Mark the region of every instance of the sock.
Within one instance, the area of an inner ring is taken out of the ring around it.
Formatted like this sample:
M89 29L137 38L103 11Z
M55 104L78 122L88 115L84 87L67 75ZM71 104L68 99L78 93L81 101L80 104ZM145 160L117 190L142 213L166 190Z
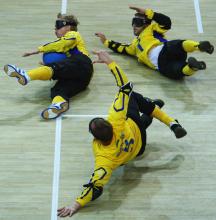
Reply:
M28 74L31 80L50 80L53 74L53 71L51 67L45 66L41 66L43 67L39 67L35 69L28 71Z
M175 119L172 118L164 112L158 107L156 106L151 114L151 116L158 119L159 120L163 123L167 125L168 126L170 126L171 123L176 121L175 120Z
M184 66L184 68L182 69L182 73L188 76L189 76L193 75L196 71L189 67L189 65L188 65Z
M55 103L67 102L63 97L59 96L55 96L52 101L52 104Z
M187 52L199 51L198 44L199 46L199 42L194 41L190 40L186 40L184 41L183 41L182 45L184 50Z

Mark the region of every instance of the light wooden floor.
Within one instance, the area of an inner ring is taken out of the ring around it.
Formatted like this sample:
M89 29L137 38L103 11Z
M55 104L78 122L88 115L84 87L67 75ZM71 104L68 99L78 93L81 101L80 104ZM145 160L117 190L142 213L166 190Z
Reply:
M124 70L134 85L136 91L153 98L162 98L166 103L164 110L179 120L188 131L188 135L183 139L177 140L167 127L155 121L148 131L148 144L144 158L119 169L115 173L100 199L91 203L72 218L79 220L109 219L122 220L138 219L153 220L216 220L216 152L215 148L216 116L216 92L215 55L195 53L196 58L206 60L208 69L180 82L172 81L147 68L130 58L116 55L110 52L113 57ZM52 82L32 82L23 88L2 72L0 76L0 112L0 220L23 220L27 219L36 220L46 220L51 219L51 212L55 134L56 121L46 122L42 121L39 116L40 111L49 105L49 90ZM172 29L168 35L169 39L181 39L210 40L216 47L216 36L215 32L216 22L216 2L212 0L199 0L200 4L204 33L198 34L194 9L193 0L142 1L138 0L68 0L68 12L74 12L80 19L80 31L85 39L89 50L104 48L93 34L98 31L104 32L108 38L118 41L129 42L133 37L131 27L131 19L133 12L128 9L128 4L148 7L171 16L173 23ZM34 49L38 46L55 38L53 34L55 16L61 10L61 1L51 0L43 1L13 0L1 1L0 67L7 63L13 63L28 70L37 66L41 56L21 58L22 53ZM93 159L91 149L91 137L88 133L88 118L79 118L63 118L62 123L62 145L59 199L59 206L68 205L81 192L82 186L88 181L93 170ZM113 77L104 65L96 65L94 76L89 89L71 100L71 107L67 114L107 114L107 110L117 89Z

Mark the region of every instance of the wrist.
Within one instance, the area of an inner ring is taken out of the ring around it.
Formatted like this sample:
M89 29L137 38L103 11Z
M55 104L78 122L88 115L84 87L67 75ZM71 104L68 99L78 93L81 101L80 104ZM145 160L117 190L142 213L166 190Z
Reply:
M107 64L110 70L111 69L113 68L117 65L115 61L110 62L112 63Z
M110 42L106 39L103 44L107 47L108 47L109 43Z
M111 59L104 62L108 65L108 66L112 64L113 63L115 62Z

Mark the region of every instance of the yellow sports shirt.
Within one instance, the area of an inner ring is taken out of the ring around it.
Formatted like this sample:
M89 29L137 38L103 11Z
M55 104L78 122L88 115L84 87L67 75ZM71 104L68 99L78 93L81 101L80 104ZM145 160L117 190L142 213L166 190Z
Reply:
M115 98L109 110L108 117L108 121L112 124L113 128L113 137L111 143L107 146L102 145L102 143L96 139L93 140L93 150L95 159L95 163L94 172L88 184L86 184L84 189L80 197L75 200L83 206L89 202L99 197L102 193L103 187L109 180L111 176L113 171L120 166L126 163L136 157L142 145L141 134L139 129L135 122L126 116L127 114L129 98L129 95L125 93L123 89L120 89ZM121 87L129 82L126 76L119 66L113 61L109 66L109 67L115 78L118 86Z

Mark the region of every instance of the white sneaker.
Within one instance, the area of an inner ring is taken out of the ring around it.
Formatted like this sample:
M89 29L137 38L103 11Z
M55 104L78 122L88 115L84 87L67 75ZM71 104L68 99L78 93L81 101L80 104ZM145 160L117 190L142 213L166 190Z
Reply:
M21 85L26 85L30 80L30 78L26 72L26 71L15 66L15 65L8 64L4 66L4 70L7 75L11 77L16 77L18 81Z
M61 115L61 114L69 109L69 103L67 102L63 102L59 103L55 103L51 104L48 108L43 111L42 110L41 116L42 118L47 120L51 119L55 119Z

